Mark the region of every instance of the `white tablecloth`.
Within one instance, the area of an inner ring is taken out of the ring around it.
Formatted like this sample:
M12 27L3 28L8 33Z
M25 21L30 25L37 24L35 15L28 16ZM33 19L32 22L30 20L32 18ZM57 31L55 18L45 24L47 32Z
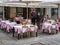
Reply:
M53 20L47 20L52 22L50 23L53 24L57 21Z
M44 28L48 28L48 26L52 26L52 24L45 22L43 25L46 27Z
M2 20L1 23L1 27L3 28L7 28L8 30L12 28L16 25L16 22L11 22L8 20Z
M9 27L13 28L16 24L16 22L7 23L11 26Z
M21 25L19 26L14 26L15 31L16 33L18 29L21 29L21 31L23 26Z
M19 25L21 26L14 26L15 30L16 33L19 28L24 34L26 28L23 28L23 25ZM33 26L33 25L28 24L25 26L28 26L27 30L28 28L28 30L32 28L29 26ZM33 27L31 31L34 31L35 28L37 31L37 26L35 26L34 25L34 29Z

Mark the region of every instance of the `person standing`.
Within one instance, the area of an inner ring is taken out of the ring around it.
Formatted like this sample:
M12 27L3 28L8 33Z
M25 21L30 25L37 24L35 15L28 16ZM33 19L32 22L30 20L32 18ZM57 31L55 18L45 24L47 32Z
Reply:
M32 19L31 20L33 25L35 25L35 20L37 20L38 13L37 13L35 9L33 9L33 12L32 10L31 15Z

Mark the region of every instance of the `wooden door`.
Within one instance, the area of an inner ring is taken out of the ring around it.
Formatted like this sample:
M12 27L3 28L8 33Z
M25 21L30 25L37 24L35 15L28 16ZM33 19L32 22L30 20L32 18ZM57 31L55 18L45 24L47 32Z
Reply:
M14 18L16 15L16 7L10 7L10 18Z

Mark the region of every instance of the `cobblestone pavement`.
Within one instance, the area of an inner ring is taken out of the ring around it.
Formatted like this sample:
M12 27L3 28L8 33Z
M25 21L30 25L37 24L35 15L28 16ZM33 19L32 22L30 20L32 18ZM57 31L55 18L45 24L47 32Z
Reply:
M60 33L53 35L51 35L40 33L38 37L34 37L26 38L18 40L17 39L12 37L12 34L8 34L5 32L1 30L0 31L0 45L30 45L35 43L39 43L39 42L44 44L47 45L60 45Z

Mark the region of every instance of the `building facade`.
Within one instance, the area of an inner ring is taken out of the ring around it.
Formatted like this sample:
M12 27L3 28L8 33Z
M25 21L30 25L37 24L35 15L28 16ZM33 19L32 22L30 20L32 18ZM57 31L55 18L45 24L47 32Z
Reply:
M27 7L16 7L4 6L4 18L7 19L11 19L15 17L16 16L22 15L26 20L27 16ZM58 8L56 7L45 7L41 8L43 7L36 8L34 7L37 11L37 13L38 11L40 15L49 15L50 18L56 16L54 17L58 17ZM3 3L8 2L15 2L13 1L17 2L22 1L20 0L3 0ZM0 15L3 16L3 7L1 5L0 10ZM32 8L30 6L28 9L28 16L29 16ZM25 0L22 0L23 1ZM28 0L28 1L29 1L30 0ZM9 16L8 17L8 15L9 15Z

